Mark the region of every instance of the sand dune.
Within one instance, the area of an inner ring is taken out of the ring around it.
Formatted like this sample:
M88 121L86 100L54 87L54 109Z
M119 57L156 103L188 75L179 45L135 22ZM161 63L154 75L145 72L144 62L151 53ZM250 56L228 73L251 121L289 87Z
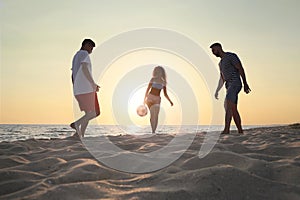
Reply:
M246 130L244 135L238 135L235 131L230 135L221 135L212 152L200 160L198 153L204 138L205 133L198 133L189 149L177 160L169 166L155 172L143 174L132 174L114 170L97 161L83 146L80 140L76 136L63 139L41 140L31 140L0 143L0 199L116 199L210 199L227 199L232 200L253 199L257 200L264 199L300 200L300 124L293 125L267 128L259 128ZM150 138L141 138L127 135L110 137L111 141L123 149L142 153L154 151L168 144L172 139L173 135L156 135Z

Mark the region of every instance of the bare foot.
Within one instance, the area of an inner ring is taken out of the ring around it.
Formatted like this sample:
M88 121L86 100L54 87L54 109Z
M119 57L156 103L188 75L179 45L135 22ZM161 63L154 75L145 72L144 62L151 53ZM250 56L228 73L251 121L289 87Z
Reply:
M70 137L79 138L79 134L78 136L77 132L76 132Z
M81 139L83 137L79 126L78 124L74 122L75 123L73 123L69 126L73 125L76 131L76 132Z
M71 135L75 137L80 137L81 139L82 136L79 131L80 130L78 125L77 127L75 124L75 122L74 122L70 124L70 127L76 131L74 135Z
M70 126L71 128L76 130L75 123L74 122L70 124Z
M227 131L222 131L221 134L229 134L229 132Z

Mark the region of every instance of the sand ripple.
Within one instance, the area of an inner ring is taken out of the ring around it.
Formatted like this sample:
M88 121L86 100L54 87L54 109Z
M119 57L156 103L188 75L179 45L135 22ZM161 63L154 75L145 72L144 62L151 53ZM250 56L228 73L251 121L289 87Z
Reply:
M240 200L245 199L266 200L264 199L300 200L300 124L268 128L259 128L246 130L244 135L239 135L235 132L231 135L221 136L213 151L201 159L197 156L203 140L204 133L199 133L188 150L176 161L171 165L158 171L146 174L132 174L120 172L109 168L96 160L91 155L82 145L81 141L75 137L71 137L64 139L16 141L0 143L0 199L97 199L207 199L211 200L218 199ZM109 139L123 149L142 153L154 151L169 143L174 136L168 135L157 135L150 138L142 139L131 136L114 136Z

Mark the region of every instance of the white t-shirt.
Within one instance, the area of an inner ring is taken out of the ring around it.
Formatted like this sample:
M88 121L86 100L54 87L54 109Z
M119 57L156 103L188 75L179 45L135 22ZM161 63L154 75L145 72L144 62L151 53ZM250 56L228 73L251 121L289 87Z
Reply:
M75 55L73 59L72 66L73 89L74 96L75 95L84 94L88 93L95 92L91 84L88 80L84 74L82 70L82 63L86 63L88 64L87 67L92 77L92 68L90 58L88 52L85 50L79 50Z

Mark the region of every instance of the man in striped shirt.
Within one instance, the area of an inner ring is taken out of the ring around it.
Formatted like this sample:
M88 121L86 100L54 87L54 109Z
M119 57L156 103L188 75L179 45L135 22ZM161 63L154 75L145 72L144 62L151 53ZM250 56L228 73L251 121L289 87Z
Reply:
M222 134L229 134L230 130L230 125L232 117L236 125L239 133L243 133L242 125L241 124L241 119L237 107L238 98L238 94L242 87L242 83L240 77L242 77L244 87L244 91L247 95L251 91L249 87L247 82L245 73L240 60L236 54L229 52L224 52L220 43L215 43L210 46L211 50L212 48L212 53L217 57L221 58L219 65L220 71L220 77L218 86L215 93L215 98L218 99L218 93L224 84L227 90L226 94L225 103L225 126Z

